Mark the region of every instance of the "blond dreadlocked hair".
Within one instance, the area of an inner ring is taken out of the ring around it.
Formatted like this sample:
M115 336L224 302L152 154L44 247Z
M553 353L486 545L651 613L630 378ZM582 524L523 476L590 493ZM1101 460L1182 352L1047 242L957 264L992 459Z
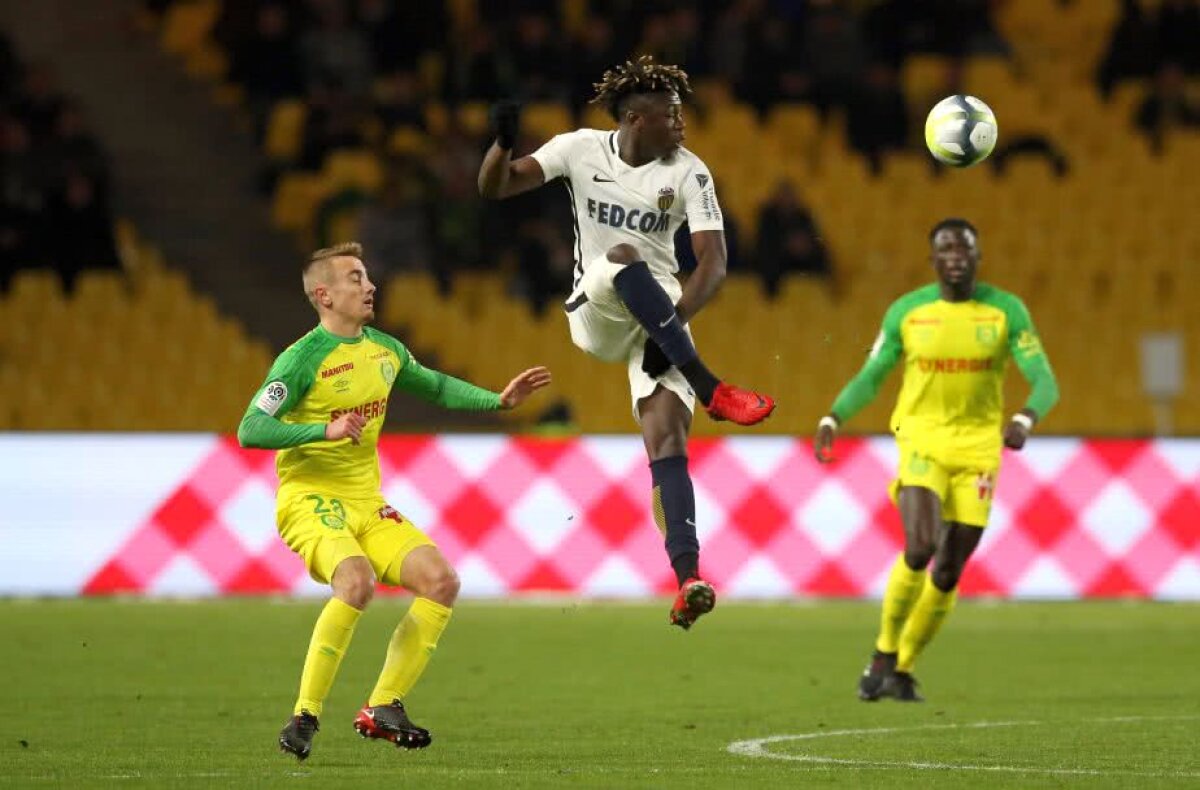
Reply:
M642 55L635 61L629 61L605 71L601 81L593 85L597 93L589 102L606 107L615 120L619 122L622 102L628 97L635 94L671 91L683 95L691 92L687 73L677 66L655 63L652 55Z

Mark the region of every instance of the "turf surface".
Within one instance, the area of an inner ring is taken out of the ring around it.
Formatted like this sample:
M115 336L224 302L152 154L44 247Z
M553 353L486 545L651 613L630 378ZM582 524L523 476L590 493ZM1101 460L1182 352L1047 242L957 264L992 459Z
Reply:
M460 606L426 676L407 702L413 719L435 733L433 747L413 754L357 738L350 724L381 663L388 635L407 601L378 599L364 617L326 708L311 758L302 764L276 751L276 734L290 712L301 661L320 603L247 600L195 603L87 601L0 601L0 670L7 685L0 708L0 786L53 786L460 787L964 787L1200 787L1200 606L1126 603L961 605L916 671L929 703L859 703L852 692L873 638L877 612L874 604L722 605L688 634L668 627L666 603L509 605L468 602ZM729 751L733 742L785 735L809 737L735 748L791 758L755 757Z

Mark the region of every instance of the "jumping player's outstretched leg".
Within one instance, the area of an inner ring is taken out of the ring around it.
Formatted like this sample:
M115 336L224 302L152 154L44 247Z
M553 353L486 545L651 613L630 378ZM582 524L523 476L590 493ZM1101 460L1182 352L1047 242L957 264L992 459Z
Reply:
M653 484L652 505L655 521L664 536L666 550L679 585L679 592L670 613L670 623L686 630L701 616L714 609L716 596L711 584L699 577L699 545L696 533L694 488L688 471L687 436L691 420L690 411L675 393L659 385L652 395L641 400L638 405L644 441L650 463Z
M772 398L722 382L702 362L668 294L655 279L646 262L637 249L629 244L618 244L608 251L608 260L624 267L613 279L614 289L628 310L657 345L672 365L678 368L712 417L718 420L728 420L744 425L753 425L767 418L776 406Z

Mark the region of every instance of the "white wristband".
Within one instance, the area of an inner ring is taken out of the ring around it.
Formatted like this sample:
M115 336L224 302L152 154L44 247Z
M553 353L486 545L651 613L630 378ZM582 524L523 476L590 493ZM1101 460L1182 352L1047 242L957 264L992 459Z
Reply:
M818 422L818 428L828 427L831 429L836 431L838 427L838 422L831 416L825 416Z
M1012 416L1012 421L1019 423L1028 431L1032 430L1034 422L1028 415L1021 413L1017 413Z

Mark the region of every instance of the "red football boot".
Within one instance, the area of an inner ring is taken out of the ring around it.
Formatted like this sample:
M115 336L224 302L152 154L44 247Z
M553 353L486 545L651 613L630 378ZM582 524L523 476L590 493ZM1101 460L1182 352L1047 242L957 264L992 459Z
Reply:
M757 424L770 416L776 405L772 397L734 386L725 382L719 382L706 409L711 418L718 421L728 420L746 426Z
M364 706L357 715L354 721L354 728L364 738L389 740L398 747L409 749L424 748L430 745L432 739L429 732L411 722L400 700L394 700L388 705Z
M670 613L670 623L686 630L690 628L699 617L711 611L715 607L716 597L715 591L711 584L699 578L688 578L682 585Z

